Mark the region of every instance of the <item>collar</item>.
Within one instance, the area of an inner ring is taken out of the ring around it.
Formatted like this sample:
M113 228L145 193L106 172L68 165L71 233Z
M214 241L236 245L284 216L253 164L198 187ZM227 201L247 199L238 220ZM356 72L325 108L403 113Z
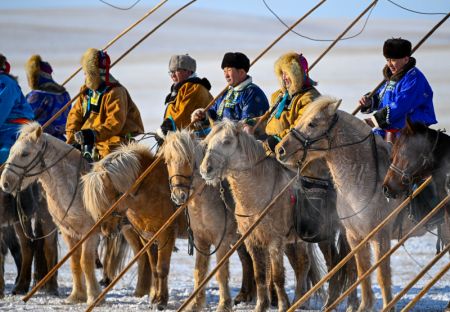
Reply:
M247 78L242 82L238 85L234 87L230 86L229 89L232 89L234 91L241 91L246 88L246 87L252 83L252 78L251 76L247 76Z

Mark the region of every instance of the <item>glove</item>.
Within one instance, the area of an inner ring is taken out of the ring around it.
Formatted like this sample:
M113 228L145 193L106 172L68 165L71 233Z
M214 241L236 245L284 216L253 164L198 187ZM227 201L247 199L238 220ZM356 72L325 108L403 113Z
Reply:
M163 135L164 138L168 131L175 131L176 129L174 122L171 118L166 118L163 122L160 127L161 132Z
M269 150L274 153L275 151L275 149L276 145L282 140L277 136L270 136L266 139L265 144Z
M95 141L95 133L93 130L89 129L84 129L80 131L79 131L74 134L74 138L77 143L81 145L94 145Z
M81 151L81 145L77 143L72 143L71 146L76 149L80 151Z

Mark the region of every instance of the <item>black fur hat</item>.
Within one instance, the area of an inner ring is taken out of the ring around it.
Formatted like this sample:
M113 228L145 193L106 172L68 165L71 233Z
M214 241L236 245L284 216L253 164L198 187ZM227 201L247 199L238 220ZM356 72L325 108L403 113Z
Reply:
M393 38L385 41L383 48L383 54L385 58L395 59L399 59L407 56L411 56L411 42L407 40L400 38Z
M222 70L226 67L233 67L239 69L244 69L247 73L249 70L250 66L250 62L247 56L244 54L240 52L229 52L224 55L221 66Z

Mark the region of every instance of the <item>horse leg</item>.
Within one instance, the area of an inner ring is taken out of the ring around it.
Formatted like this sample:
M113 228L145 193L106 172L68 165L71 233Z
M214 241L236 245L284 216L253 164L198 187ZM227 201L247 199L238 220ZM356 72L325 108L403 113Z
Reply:
M7 226L2 228L0 232L3 232L3 241L5 245L10 251L15 263L17 271L17 275L15 281L16 285L19 279L20 270L22 265L22 260L21 247L16 234L14 228L11 224ZM7 250L5 250L5 255L7 252Z
M199 285L205 278L208 270L210 257L203 254L204 253L208 253L210 249L210 245L202 241L196 241L196 246L201 252L196 251L196 257L194 275L194 289L198 289ZM206 299L205 298L205 288L202 288L187 309L187 311L201 311L205 304Z
M344 281L341 280L342 272L344 272L343 267L338 272L331 277L329 281L328 291L328 295L327 300L324 307L327 307L337 299L342 292L345 285ZM328 240L317 243L324 257L326 264L328 272L337 264L334 260L338 252L335 245Z
M0 298L4 298L5 283L4 282L4 263L5 257L7 253L7 248L3 238L3 228L1 228L0 231Z
M175 244L175 235L173 230L169 230L162 233L159 239L160 244L158 246L158 259L156 271L157 279L157 284L156 307L159 310L163 310L166 308L168 301L168 276L170 269L170 265L171 255L173 251Z
M217 280L219 285L219 294L220 298L218 308L217 306L217 311L223 312L224 311L232 311L232 301L230 293L229 282L229 260L227 260L218 271L216 275ZM216 253L216 261L218 264L229 250L231 242L227 241L224 241Z
M81 255L82 251L81 248L77 248L70 257L71 261L71 270L72 274L73 284L72 292L66 300L67 303L77 303L86 302L86 290L84 281L83 272L81 266ZM68 235L63 233L63 238L67 244L70 251L76 243L76 242L72 237Z
M306 291L307 286L306 280L311 266L310 259L307 252L305 244L302 242L298 242L296 243L286 244L285 249L285 253L288 259L290 264L294 271L296 280L296 285L294 302L298 301L303 295Z
M157 279L158 281L157 273L158 251L158 246L154 244L152 244L147 251L148 259L150 263L151 271L150 278L151 276L150 286L151 284L149 296L150 302L152 304L156 303L157 291ZM146 243L142 241L143 245L144 244Z
M93 235L82 244L81 263L81 267L84 273L85 278L86 282L87 302L88 305L92 304L97 298L101 291L100 286L95 275L95 269L96 249L98 245L99 240L98 235Z
M254 312L261 312L266 311L269 307L270 301L269 303L268 291L266 283L267 279L266 274L267 251L262 247L254 245L250 242L245 242L248 251L252 258L255 278L257 290L257 303Z
M150 268L150 264L146 255L142 255L137 261L138 269L137 276L137 280L136 287L134 292L134 296L139 297L149 294L150 290L151 283L151 279L147 277L151 274ZM121 229L125 238L133 250L134 254L137 254L143 247L139 236L132 227L125 227Z
M357 312L372 311L374 303L374 297L373 292L371 286L371 282L370 275L361 282L361 302ZM371 260L370 245L366 244L355 254L356 264L358 273L358 277L362 276L370 268ZM346 232L348 240L352 250L358 245L361 240L356 238L350 231Z
M22 263L20 271L18 280L15 286L12 291L12 294L24 294L28 291L31 280L31 276L33 257L34 252L33 249L33 243L25 236L24 229L29 236L32 233L31 224L29 220L23 222L24 231L19 223L14 224L14 228L18 237L20 243L22 258Z
M383 306L386 306L392 299L392 284L391 275L390 258L383 261L378 268L377 273L377 280L381 290L383 301ZM385 254L389 251L390 247L390 240L389 235L386 231L382 230L377 234L377 241L372 241L372 246L374 250L375 257L375 261L377 261Z
M253 272L253 266L251 258L244 244L242 244L237 250L238 255L241 262L242 268L242 282L240 291L234 300L234 304L238 304L242 302L251 302L255 295L256 287Z
M290 305L288 296L285 290L285 274L283 262L283 255L284 257L283 247L284 243L281 241L277 241L274 245L274 243L269 246L270 266L271 264L272 279L274 284L278 299L278 311L286 311ZM306 279L306 273L305 276Z

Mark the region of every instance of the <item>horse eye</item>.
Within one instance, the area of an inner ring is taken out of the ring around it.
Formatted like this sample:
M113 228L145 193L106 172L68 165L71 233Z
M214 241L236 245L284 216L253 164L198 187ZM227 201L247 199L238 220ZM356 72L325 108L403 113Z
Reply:
M310 122L308 126L311 128L314 128L318 125L314 122Z
M227 139L228 140L224 140L223 143L223 145L230 145L231 143L231 141Z
M30 153L28 152L22 152L20 156L23 158L28 157Z

